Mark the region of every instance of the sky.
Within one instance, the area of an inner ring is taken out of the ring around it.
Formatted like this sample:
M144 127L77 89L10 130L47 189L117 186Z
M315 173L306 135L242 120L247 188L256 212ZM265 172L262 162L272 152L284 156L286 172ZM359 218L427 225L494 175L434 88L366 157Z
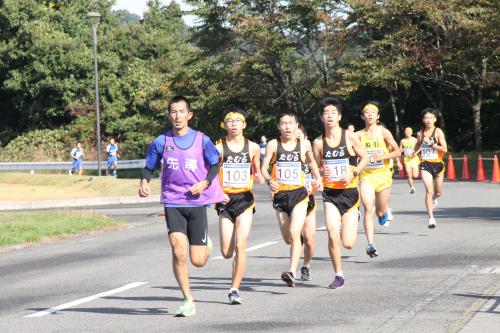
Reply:
M116 0L115 4L111 9L125 9L132 13L136 14L142 17L143 13L147 10L147 0ZM193 25L194 17L187 15L183 18L188 25ZM181 1L177 0L177 2L181 4L181 9L187 10L188 6ZM169 4L173 0L161 0L161 3L165 5Z

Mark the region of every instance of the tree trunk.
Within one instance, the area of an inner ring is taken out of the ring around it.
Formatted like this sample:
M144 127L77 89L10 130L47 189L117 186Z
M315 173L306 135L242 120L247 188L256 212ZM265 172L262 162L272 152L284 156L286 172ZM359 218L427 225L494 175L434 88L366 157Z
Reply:
M395 126L395 135L396 141L399 140L400 136L400 132L398 115L395 100L394 95L392 91L393 90L389 90L391 106L393 113L394 120Z
M472 109L473 121L475 141L475 148L477 151L481 150L482 146L481 120L481 114L482 94L482 90L479 86L478 90L477 97L473 103L472 104Z
M441 129L445 132L445 128L446 128L443 111L444 109L444 99L443 95L439 86L438 87L439 103L439 107L437 108L438 114L439 125Z

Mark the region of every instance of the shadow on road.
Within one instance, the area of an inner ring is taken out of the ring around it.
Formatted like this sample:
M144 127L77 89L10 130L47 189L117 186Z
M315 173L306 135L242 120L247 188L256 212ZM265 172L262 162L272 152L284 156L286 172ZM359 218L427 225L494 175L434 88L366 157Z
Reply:
M500 314L500 310L496 310L500 305L500 296L491 295L487 295L474 293L467 293L463 294L453 294L456 296L467 297L479 299L483 299L487 301L490 300L495 300L495 301L489 309L485 311L479 311L477 312L489 313L493 313Z
M65 312L83 312L90 313L109 314L114 315L118 314L125 315L165 315L169 314L168 310L163 308L129 308L107 307L101 307L99 308L72 308L59 311L55 313L51 314L51 316L59 314L63 314ZM45 310L47 308L33 308L26 310L36 311L36 312Z
M467 207L439 208L439 207L435 210L434 214L437 218L464 219L481 219L493 221L500 221L500 207ZM397 215L421 215L425 216L424 212L420 211L397 211Z

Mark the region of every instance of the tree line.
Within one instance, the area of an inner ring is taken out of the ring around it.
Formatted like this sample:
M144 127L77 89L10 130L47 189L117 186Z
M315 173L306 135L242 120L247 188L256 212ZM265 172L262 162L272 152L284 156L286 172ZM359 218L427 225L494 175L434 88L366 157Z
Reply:
M254 1L187 1L197 22L191 28L182 19L183 13L178 4L163 5L159 0L148 1L148 9L142 19L125 11L110 10L115 1L65 0L0 0L0 132L1 158L5 160L28 160L35 155L35 150L54 150L50 158L59 159L58 151L80 140L90 148L95 146L95 121L93 55L91 30L85 14L97 10L102 16L98 31L98 51L102 141L116 137L128 158L140 157L153 137L166 129L166 103L173 94L183 94L190 98L196 115L193 126L214 137L223 134L218 126L221 112L228 104L236 105L247 111L249 124L247 134L254 138L277 133L274 118L277 110L294 107L311 136L318 134L317 103L324 96L338 96L344 103L344 122L361 126L360 109L367 100L378 100L382 106L382 121L399 138L405 126L421 128L420 111L429 105L438 109L440 122L454 150L475 149L499 149L499 33L500 21L498 1L448 0L395 0L377 1L361 0L339 1L311 0L283 1L272 0Z

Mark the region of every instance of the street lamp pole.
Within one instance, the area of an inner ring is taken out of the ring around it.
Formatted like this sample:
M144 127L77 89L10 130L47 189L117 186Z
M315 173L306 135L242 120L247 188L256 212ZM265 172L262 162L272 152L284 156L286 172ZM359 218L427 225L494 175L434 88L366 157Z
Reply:
M97 147L97 154L98 172L98 176L101 176L101 147L100 124L100 120L99 97L98 72L97 51L97 30L99 23L101 15L97 12L88 12L87 17L90 21L92 26L93 36L94 58L95 80L95 96L96 118L96 125Z

